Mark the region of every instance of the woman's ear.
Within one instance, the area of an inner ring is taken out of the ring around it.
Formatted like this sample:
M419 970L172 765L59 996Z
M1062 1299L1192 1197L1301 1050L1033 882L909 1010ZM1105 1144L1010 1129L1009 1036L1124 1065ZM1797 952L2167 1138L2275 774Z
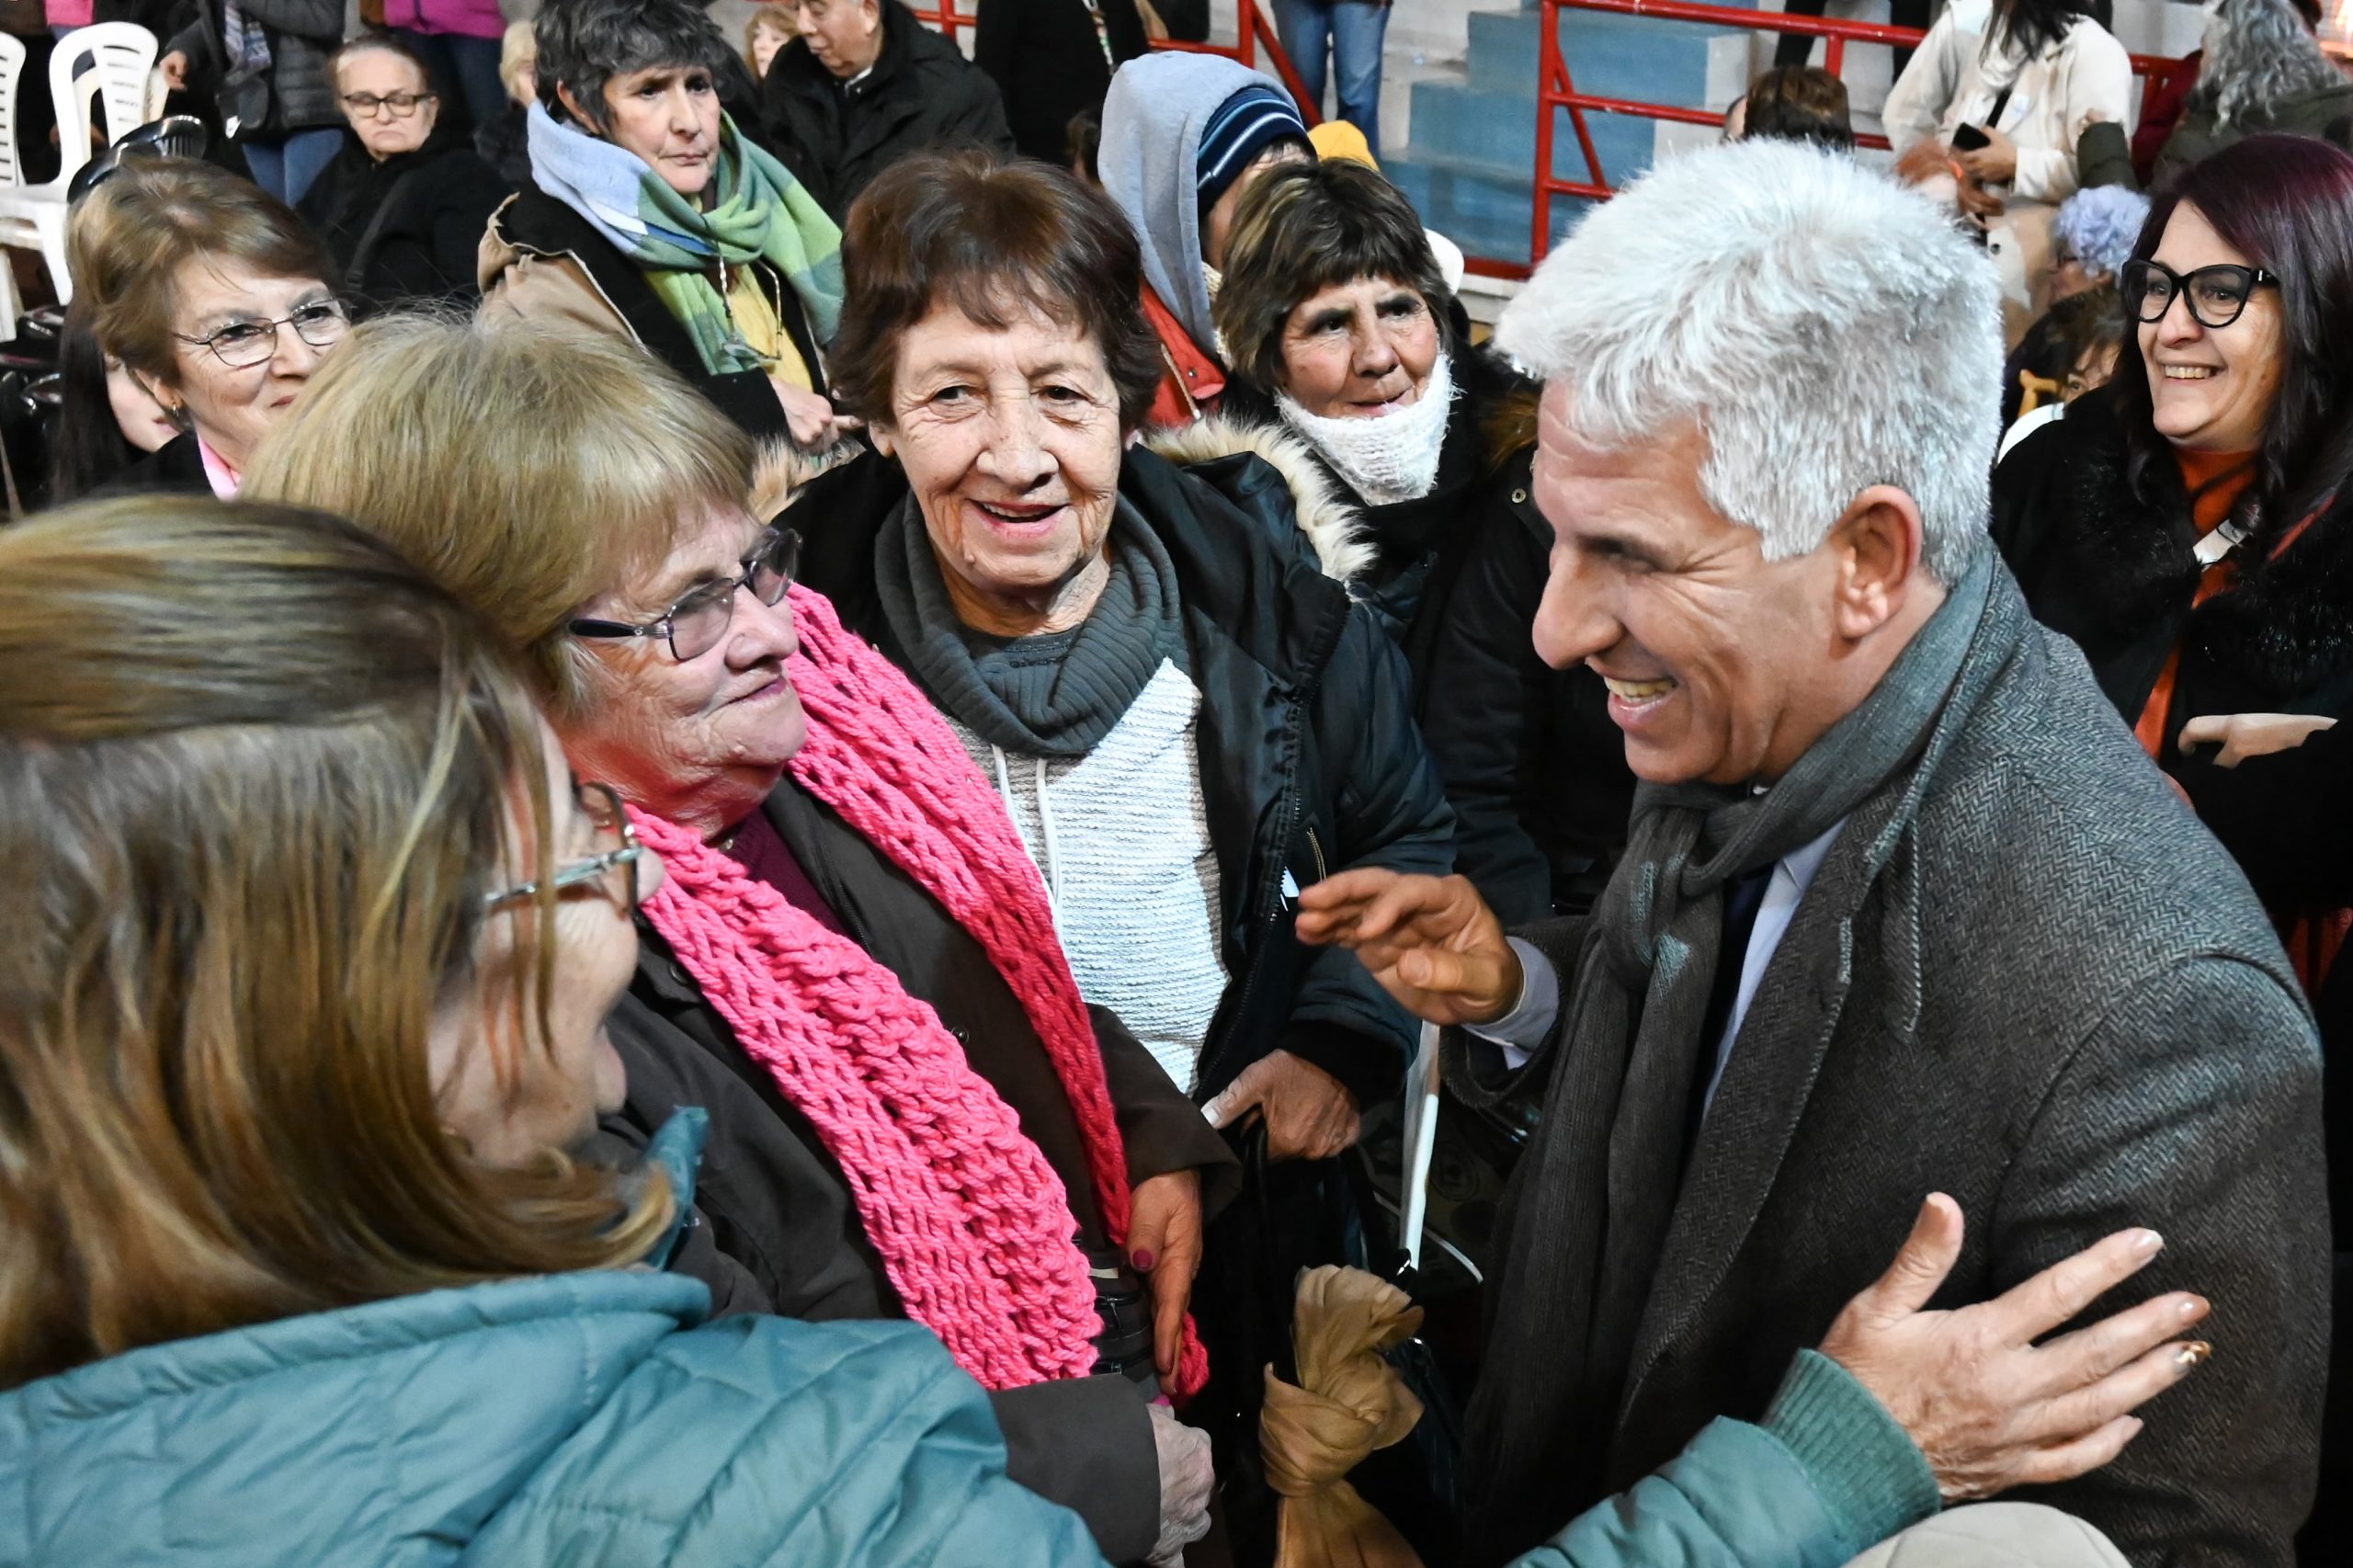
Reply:
M174 389L135 369L130 372L132 379L165 415L184 431L190 427L187 408Z
M568 84L559 82L556 89L557 97L568 118L577 126L592 132L597 122L585 111Z
M868 436L876 451L887 458L895 456L893 432L890 426L878 423L870 423L868 427Z

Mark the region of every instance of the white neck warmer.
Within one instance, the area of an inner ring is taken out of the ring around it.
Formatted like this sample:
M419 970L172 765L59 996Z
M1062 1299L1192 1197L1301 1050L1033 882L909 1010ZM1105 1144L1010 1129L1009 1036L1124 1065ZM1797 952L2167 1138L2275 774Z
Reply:
M1317 450L1358 492L1368 505L1380 506L1421 498L1434 487L1455 391L1448 356L1441 351L1435 359L1422 396L1404 409L1377 416L1330 417L1313 415L1286 392L1277 392L1275 400L1282 419Z

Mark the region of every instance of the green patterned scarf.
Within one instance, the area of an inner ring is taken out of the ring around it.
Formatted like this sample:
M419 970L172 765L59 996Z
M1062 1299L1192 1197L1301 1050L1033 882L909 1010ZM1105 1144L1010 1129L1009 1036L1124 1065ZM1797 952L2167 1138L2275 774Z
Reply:
M619 145L557 122L536 104L529 113L529 142L535 184L570 206L645 271L654 290L691 335L706 370L715 374L765 369L766 363L735 329L716 276L716 265L765 261L784 278L801 301L813 334L820 343L830 340L838 323L844 290L838 228L789 170L722 117L718 165L708 210L677 192L642 159Z

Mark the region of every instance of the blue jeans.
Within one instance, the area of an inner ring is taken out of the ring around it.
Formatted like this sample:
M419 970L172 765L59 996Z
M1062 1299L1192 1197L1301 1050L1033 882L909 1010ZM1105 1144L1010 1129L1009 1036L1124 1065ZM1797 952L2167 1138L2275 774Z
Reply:
M290 206L298 202L315 179L338 154L346 132L338 128L299 130L276 138L241 141L239 144L255 184Z
M1278 36L1321 112L1325 87L1327 59L1336 78L1337 115L1361 131L1376 157L1380 154L1379 115L1383 44L1390 6L1359 0L1272 0Z
M448 33L426 33L394 28L395 35L416 50L426 63L435 91L441 96L440 116L456 120L461 128L476 128L497 120L509 98L497 72L503 40Z

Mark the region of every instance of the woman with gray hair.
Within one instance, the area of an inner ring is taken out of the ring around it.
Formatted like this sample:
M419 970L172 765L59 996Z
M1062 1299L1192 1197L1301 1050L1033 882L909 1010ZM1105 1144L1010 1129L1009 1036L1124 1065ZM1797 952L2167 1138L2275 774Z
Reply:
M2271 132L2319 137L2353 111L2353 85L2321 48L2312 25L2290 0L2220 0L2209 9L2197 85L2191 91L2184 115L2159 152L2150 182L2155 190L2169 188L2189 166L2250 135Z
M693 0L551 0L537 19L539 102L527 110L533 186L494 213L479 258L484 313L564 322L626 336L676 369L754 437L829 447L844 430L825 395L825 351L842 302L838 228L790 172L736 127L721 107L718 73L735 64L719 28Z

